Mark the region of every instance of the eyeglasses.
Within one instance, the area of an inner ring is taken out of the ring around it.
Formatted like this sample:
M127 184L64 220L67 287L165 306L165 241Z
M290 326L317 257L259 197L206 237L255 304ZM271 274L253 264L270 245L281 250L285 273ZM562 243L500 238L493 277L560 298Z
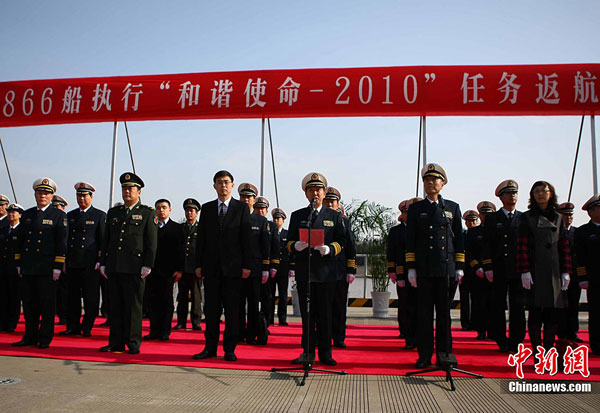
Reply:
M230 180L218 180L214 183L216 183L216 185L228 185L232 183L232 181Z
M534 195L540 194L547 193L551 192L550 189L546 188L544 189L535 189L533 192Z

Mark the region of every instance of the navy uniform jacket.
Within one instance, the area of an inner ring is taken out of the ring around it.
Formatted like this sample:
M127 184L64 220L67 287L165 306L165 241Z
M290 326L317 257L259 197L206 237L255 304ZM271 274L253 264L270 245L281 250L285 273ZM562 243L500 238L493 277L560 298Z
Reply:
M354 238L350 226L349 218L342 216L346 232L345 237L345 243L341 252L341 253L336 256L337 264L337 279L340 280L346 281L346 274L356 274L356 250Z
M49 205L44 212L35 207L31 208L23 213L20 222L23 227L22 232L23 236L18 239L18 249L15 255L16 265L21 267L21 275L51 275L53 269L62 269L65 262L65 256L67 248L67 218L64 212Z
M108 272L135 274L140 274L142 266L153 268L157 249L157 220L153 208L142 204L138 202L129 213L127 206L123 205L111 208L107 213L106 232L103 243L101 264L106 266Z
M96 263L100 261L105 232L106 214L100 210L90 206L86 212L82 213L79 208L72 210L67 214L68 226L68 244L66 262L67 268L80 268L94 267Z
M251 247L251 255L252 259L250 268L252 272L251 276L256 277L261 276L261 271L269 271L271 248L272 245L270 227L268 220L264 217L254 212L250 215L251 233L250 237Z
M322 206L321 209L312 225L312 229L324 229L324 244L329 246L330 250L329 254L323 257L318 251L313 250L311 257L311 282L327 282L336 281L336 261L335 257L341 253L343 245L345 245L346 231L341 213ZM309 247L301 252L297 252L294 248L294 243L300 240L300 236L299 232L300 228L307 228L308 224L307 220L311 211L311 207L306 207L295 211L291 214L288 236L288 251L295 253L295 276L297 280L306 280L308 272L308 255Z
M520 219L521 212L514 210L514 215L510 224L507 217L502 209L495 212L487 214L484 224L483 262L484 270L493 270L495 278L496 275L509 278L509 279L520 278L516 269L516 249L518 222Z
M288 231L282 228L280 232L277 228L273 228L271 258L271 267L278 270L282 269L286 271L285 275L287 278L287 269L289 268L290 256L289 252L287 248L288 236Z
M157 250L153 268L160 273L170 276L177 271L183 271L182 248L183 238L181 224L169 219L167 224L157 230Z
M478 225L478 226L468 229L466 233L465 244L466 262L469 270L473 273L478 269L483 267L482 253L484 240L484 229L482 225Z
M197 245L198 227L198 223L197 221L190 225L186 223L182 224L183 238L184 236L183 245L183 269L184 273L194 274L196 266L196 251Z
M250 234L251 230L249 209L246 204L238 200L231 198L224 220L222 230L219 225L218 208L218 203L216 199L203 205L200 215L198 231L197 252L197 262L196 267L201 267L203 277L216 277L220 274L228 278L241 278L243 269L251 269L251 257Z
M388 273L395 273L397 276L397 280L402 280L406 281L407 278L404 270L405 258L406 234L406 224L401 223L391 228L388 234L387 247L387 254L386 252L387 259Z
M462 215L458 204L450 200L446 200L439 196L438 205L434 207L427 198L411 205L408 210L406 249L406 269L416 269L418 277L437 278L446 277L455 278L455 270L464 269L464 239L462 225Z
M590 288L597 289L600 285L600 226L596 225L591 221L576 229L575 234L575 249L576 253L578 282L589 281Z
M8 215L3 216L5 217L0 218L0 229L7 227L11 226L10 225L8 218Z
M23 225L19 224L9 235L10 225L0 228L0 268L2 272L0 276L4 276L3 271L7 270L12 271L16 271L15 254L18 248L19 238L22 237L22 233Z

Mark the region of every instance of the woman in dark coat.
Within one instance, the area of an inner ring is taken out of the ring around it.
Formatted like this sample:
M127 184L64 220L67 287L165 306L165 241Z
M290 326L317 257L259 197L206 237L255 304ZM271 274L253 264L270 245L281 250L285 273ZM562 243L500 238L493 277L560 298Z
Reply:
M529 209L520 218L517 245L517 270L521 275L523 287L527 291L529 312L528 325L529 335L534 352L542 342L541 333L542 322L544 326L543 346L547 350L554 346L558 324L564 316L567 305L567 298L566 291L570 282L571 264L571 258L566 230L560 214L556 211L557 207L557 199L554 187L546 181L536 181L530 190Z

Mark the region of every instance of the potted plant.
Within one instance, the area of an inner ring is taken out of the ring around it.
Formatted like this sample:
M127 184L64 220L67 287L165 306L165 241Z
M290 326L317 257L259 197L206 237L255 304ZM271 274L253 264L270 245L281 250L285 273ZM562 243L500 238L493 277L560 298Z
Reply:
M389 278L387 271L387 261L386 257L387 237L389 230L395 222L391 209L373 202L354 200L351 205L346 208L351 224L352 230L356 240L357 253L367 254L367 277L372 280L372 290L371 294L373 306L373 316L380 318L388 317L390 293L388 290Z

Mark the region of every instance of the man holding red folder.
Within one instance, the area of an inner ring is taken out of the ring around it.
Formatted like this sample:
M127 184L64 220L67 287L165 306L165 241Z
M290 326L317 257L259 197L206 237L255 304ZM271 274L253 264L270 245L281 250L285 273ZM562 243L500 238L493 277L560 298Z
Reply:
M322 205L328 181L321 173L311 172L302 180L302 188L310 205L293 212L290 219L288 242L288 250L295 255L295 274L299 296L303 330L302 341L303 353L293 363L302 364L313 361L315 357L315 347L318 346L319 362L332 366L337 364L332 355L332 308L336 284L336 256L340 254L345 243L345 227L340 213ZM307 303L308 290L310 275L310 315ZM309 248L308 233L309 222L311 229L311 239ZM309 269L309 251L311 255Z

